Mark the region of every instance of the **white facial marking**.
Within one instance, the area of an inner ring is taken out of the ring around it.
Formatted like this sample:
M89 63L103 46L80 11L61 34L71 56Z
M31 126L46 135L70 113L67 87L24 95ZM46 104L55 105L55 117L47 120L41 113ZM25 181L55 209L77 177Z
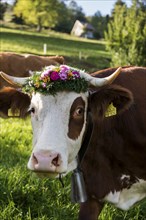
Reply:
M32 154L28 163L28 169L35 170L33 165L32 160L33 155L37 152L43 152L47 151L54 155L56 152L60 156L61 160L61 164L55 168L54 172L59 173L65 173L72 170L76 167L76 157L79 150L81 146L82 140L86 125L86 121L87 99L88 93L82 93L78 94L74 92L60 92L54 96L50 95L44 95L37 93L33 95L30 108L33 109L31 119L32 117L33 137L33 150ZM70 114L70 110L73 102L77 97L82 97L85 103L84 123L81 131L77 139L73 140L67 136L68 130Z
M103 200L106 201L113 203L115 206L123 210L127 210L133 205L137 202L141 200L146 197L146 181L139 179L138 182L134 183L129 189L124 189L121 191L117 191L111 192L107 195L105 197ZM126 174L125 176L127 177Z

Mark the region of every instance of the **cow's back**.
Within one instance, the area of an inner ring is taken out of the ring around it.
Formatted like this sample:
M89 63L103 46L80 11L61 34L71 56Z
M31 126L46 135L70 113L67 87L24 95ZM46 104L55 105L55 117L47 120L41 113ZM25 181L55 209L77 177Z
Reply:
M64 60L64 58L59 56L40 56L28 54L29 55L24 55L8 52L3 52L1 53L0 54L0 71L2 71L7 74L10 75L17 77L27 77L30 75L30 71L38 71L42 70L43 67L51 65L63 64ZM11 86L7 82L0 77L0 88L2 88L4 86Z

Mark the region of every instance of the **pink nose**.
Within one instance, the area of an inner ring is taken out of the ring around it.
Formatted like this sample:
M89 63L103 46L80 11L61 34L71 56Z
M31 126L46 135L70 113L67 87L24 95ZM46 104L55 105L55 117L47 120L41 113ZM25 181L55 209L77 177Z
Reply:
M38 171L51 172L55 172L57 167L60 166L61 163L60 156L58 153L54 153L47 151L37 151L39 152L34 152L32 156L32 162L34 169L34 170Z

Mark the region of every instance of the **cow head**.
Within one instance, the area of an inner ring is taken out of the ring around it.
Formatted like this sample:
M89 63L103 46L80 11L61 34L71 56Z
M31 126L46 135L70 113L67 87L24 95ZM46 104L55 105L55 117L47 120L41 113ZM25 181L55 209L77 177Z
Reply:
M83 84L77 84L73 86L66 88L65 90L59 87L59 91L55 91L54 95L52 90L47 89L53 87L48 87L49 83L45 86L40 88L37 84L40 81L34 81L30 77L26 85L34 90L30 99L27 94L24 94L28 99L27 103L28 111L31 112L31 116L33 132L33 148L31 156L28 163L28 168L33 171L43 176L56 177L60 174L65 174L77 167L76 157L80 149L86 129L87 121L88 100L90 96L90 106L95 105L97 110L98 100L96 103L96 92L91 97L89 94L88 90L85 89ZM85 80L85 84L89 84L97 87L101 87L104 85L109 84L116 78L120 71L120 68L108 77L100 79L101 78L95 78L84 72L70 67L62 66L68 69L67 72L71 75L75 74L73 80L76 81L78 77ZM13 77L7 75L3 73L1 75L10 82L21 84L26 84L26 79ZM16 92L21 94L19 99L17 94L17 103L23 103L22 94L21 92L15 90ZM4 90L0 92L0 103L1 101L1 96L6 92ZM52 73L52 68L57 68L51 66L48 74ZM111 89L115 100L116 100L113 89ZM60 74L60 69L54 70ZM105 93L109 100L110 95ZM43 71L42 77L46 77ZM115 89L118 95L118 90L122 91L119 89ZM124 90L128 98L128 92ZM39 75L40 80L44 79ZM55 77L56 82L58 81ZM80 89L78 90L78 85ZM100 96L98 98L100 101ZM94 115L95 107L93 113Z

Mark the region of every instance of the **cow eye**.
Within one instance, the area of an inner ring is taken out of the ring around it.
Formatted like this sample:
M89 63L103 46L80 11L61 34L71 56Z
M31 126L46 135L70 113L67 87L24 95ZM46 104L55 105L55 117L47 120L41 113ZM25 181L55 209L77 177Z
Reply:
M84 113L84 108L82 107L78 107L75 111L74 116L82 116Z

